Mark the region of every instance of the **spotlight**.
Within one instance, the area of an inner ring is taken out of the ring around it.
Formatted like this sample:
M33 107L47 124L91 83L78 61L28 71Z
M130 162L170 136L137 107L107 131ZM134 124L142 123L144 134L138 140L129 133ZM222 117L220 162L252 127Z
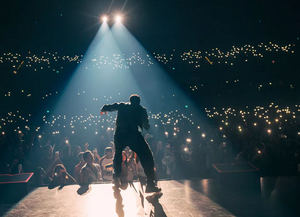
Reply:
M102 19L102 23L103 21L104 23L108 21L108 17L105 15L103 15L101 19Z
M115 18L115 22L117 23L121 23L123 18L121 15L116 15Z

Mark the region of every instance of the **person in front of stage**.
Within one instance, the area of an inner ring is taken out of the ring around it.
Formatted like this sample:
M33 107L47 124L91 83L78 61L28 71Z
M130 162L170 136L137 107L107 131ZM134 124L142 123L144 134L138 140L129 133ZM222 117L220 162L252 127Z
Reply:
M49 189L52 189L58 186L60 186L60 188L62 188L66 185L76 184L76 180L68 173L64 165L62 164L57 164L54 169L52 177L51 176L51 181L48 186Z
M88 150L84 152L83 157L83 158L86 163L82 168L80 172L80 183L78 183L82 186L87 186L92 183L101 181L101 169L99 164L94 163L94 157L91 151L89 150Z
M83 156L84 152L80 152L78 155L78 158L79 162L75 165L74 170L74 177L79 183L80 181L80 175L82 167L86 164L86 163L83 158Z
M101 110L101 113L117 111L116 128L114 138L115 147L114 166L114 179L115 183L119 183L121 173L122 155L122 151L128 146L138 155L147 177L146 193L155 192L159 192L161 189L157 187L155 177L153 156L149 146L140 132L144 129L148 130L150 127L147 112L145 108L140 105L140 96L135 94L130 96L130 102L126 103L116 103L109 105L104 105Z
M110 147L106 147L105 149L105 153L103 157L101 158L100 162L100 166L101 168L103 181L112 181L113 177L113 149Z

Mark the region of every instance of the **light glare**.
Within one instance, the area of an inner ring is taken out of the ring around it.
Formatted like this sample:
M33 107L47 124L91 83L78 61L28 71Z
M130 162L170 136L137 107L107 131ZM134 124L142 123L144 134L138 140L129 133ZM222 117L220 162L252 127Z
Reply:
M103 22L107 22L108 20L108 18L105 14L103 17L102 15L102 20Z
M115 18L116 23L121 23L122 21L122 16L120 15L116 15Z

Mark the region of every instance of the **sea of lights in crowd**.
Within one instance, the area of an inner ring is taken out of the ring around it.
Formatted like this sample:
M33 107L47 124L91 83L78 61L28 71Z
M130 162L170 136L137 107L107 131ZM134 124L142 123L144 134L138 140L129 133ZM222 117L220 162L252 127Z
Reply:
M181 164L189 163L198 158L195 154L201 152L203 160L208 164L215 162L232 162L243 156L243 160L251 161L261 168L262 159L266 158L272 162L287 162L299 160L300 121L300 105L286 106L272 103L262 106L226 107L208 107L204 109L204 114L210 120L205 122L197 122L188 108L179 108L174 110L155 113L148 111L151 127L150 131L143 132L154 152L158 149L157 144L161 142L163 146L162 153L170 154L170 148ZM74 148L88 143L92 149L97 148L99 154L103 154L105 147L109 146L113 138L116 114L114 113L104 114L88 112L76 115L65 114L51 115L44 114L41 121L34 119L31 114L25 114L21 111L17 110L2 115L0 127L1 131L1 147L12 152L6 163L12 162L17 157L25 158L26 154L33 146L38 145L42 147L50 144L58 150L62 149L66 141ZM25 153L20 155L20 150ZM8 144L10 148L5 148Z
M207 64L212 65L223 64L232 66L240 61L248 62L252 58L262 59L269 55L283 54L292 55L295 53L295 44L279 44L272 42L267 43L249 44L238 46L233 46L228 49L213 48L208 50L199 50L177 51L174 49L168 53L154 52L151 54L143 54L139 52L118 54L113 54L110 56L103 56L105 55L91 57L90 60L89 67L101 68L102 65L108 65L112 66L112 69L127 69L134 65L140 65L151 66L156 61L166 65L176 65L179 63L186 63L193 66L193 68L198 68L202 65ZM0 54L0 64L5 64L11 67L11 73L17 74L21 68L29 68L34 71L47 70L57 73L64 69L64 64L72 63L81 64L84 56L83 54L69 55L63 55L58 52L49 52L45 51L41 53L37 53L30 51L25 53L13 52L8 51ZM272 64L277 61L272 60Z
M216 106L199 106L199 113L203 116L201 120L197 118L188 105L180 105L163 109L159 112L148 110L151 127L150 132L143 132L153 150L157 162L158 150L166 155L174 155L178 164L184 164L189 165L193 162L199 162L199 155L208 170L213 162L230 162L242 159L253 163L263 170L270 167L275 162L279 162L285 165L291 162L299 162L300 152L300 123L299 119L300 105L295 102L291 104L285 104L276 100L270 101L269 99L262 103L248 105ZM1 88L1 98L6 106L1 109L0 118L0 143L3 157L1 161L1 169L6 170L17 158L19 162L31 161L31 153L36 145L42 148L50 145L55 146L58 151L68 142L74 148L89 143L90 147L97 148L100 156L113 139L114 127L116 113L100 115L100 109L102 104L119 101L113 96L90 95L88 90L81 90L73 94L79 98L83 97L88 98L94 109L84 108L76 113L53 113L52 108L47 106L53 102L57 102L62 93L58 90L28 88L28 84L16 87L13 82ZM193 70L201 70L200 66L215 66L234 67L238 64L249 64L257 59L275 64L279 61L278 55L292 57L295 52L295 43L285 44L269 42L252 45L233 46L227 50L216 48L205 50L172 51L167 53L156 52L144 55L138 52L130 54L114 54L110 56L97 56L90 58L85 66L95 69L108 65L114 70L127 69L136 66L143 66L150 67L157 62L165 66L171 71L176 72L178 66L187 64ZM25 53L11 52L3 52L0 56L0 70L16 78L27 73L34 78L34 73L41 72L47 78L48 74L59 76L67 71L70 64L79 65L83 62L84 55L63 55L58 52L46 52L39 53L29 51ZM253 85L253 90L261 92L267 88L275 86L279 88L292 90L297 89L296 81L292 78L282 85L279 81L259 81ZM202 94L205 87L210 91L210 83L198 81L188 81L186 85L191 94ZM244 86L240 78L227 78L223 83L231 92L233 88ZM32 99L44 106L43 110L39 113L29 111ZM163 143L163 149L158 148L159 143ZM24 169L33 170L32 166Z

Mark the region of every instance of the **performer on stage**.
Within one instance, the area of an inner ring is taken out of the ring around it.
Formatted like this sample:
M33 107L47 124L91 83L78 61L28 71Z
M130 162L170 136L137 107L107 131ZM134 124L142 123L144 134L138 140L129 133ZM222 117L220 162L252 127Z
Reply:
M116 103L109 105L104 105L100 112L109 112L116 111L118 112L116 122L116 126L114 138L115 147L114 166L114 179L119 180L121 172L122 154L123 149L128 145L138 156L144 169L147 179L146 193L157 192L162 190L156 186L154 168L154 162L152 153L147 143L141 133L141 130L150 128L147 112L145 108L140 105L140 96L135 94L130 96L130 102L126 103Z

